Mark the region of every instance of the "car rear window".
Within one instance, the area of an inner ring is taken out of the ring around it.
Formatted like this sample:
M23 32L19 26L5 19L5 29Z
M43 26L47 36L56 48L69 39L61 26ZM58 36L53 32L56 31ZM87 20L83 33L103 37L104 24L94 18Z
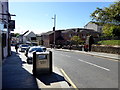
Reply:
M42 52L44 51L40 48L32 48L28 51L31 52L35 51L38 52Z
M28 47L30 45L22 45L22 47Z

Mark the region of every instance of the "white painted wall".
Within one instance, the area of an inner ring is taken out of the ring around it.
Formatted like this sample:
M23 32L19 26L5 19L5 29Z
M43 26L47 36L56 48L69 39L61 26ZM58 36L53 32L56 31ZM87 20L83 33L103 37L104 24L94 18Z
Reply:
M2 89L2 28L3 26L1 21L2 15L0 15L0 90ZM2 13L2 5L0 0L0 13Z
M96 31L97 31L97 25L93 23L89 23L83 28L88 29L92 29Z
M2 22L1 18L2 20L2 15L0 15L0 66L2 62L2 23L1 20ZM2 5L0 0L0 13L2 13Z
M102 31L102 26L98 26L97 24L89 22L88 24L83 27L86 29L92 29L96 31L101 33Z
M4 31L4 33L6 33L6 46L3 48L3 55L4 55L4 58L8 56L8 29L1 28L0 33L2 35L3 32ZM4 14L7 14L8 11L8 0L5 0L5 2L2 2L0 1L0 13L4 13ZM8 16L7 15L4 15L2 16L2 15L0 15L0 18L2 18L0 19L0 23L2 25L2 24L5 24L5 22L8 22ZM2 20L1 19L6 19L5 22L2 22ZM1 48L2 44L0 43L0 48ZM2 52L1 52L2 50L0 50L0 53L2 53ZM1 38L1 42L2 42L2 38ZM2 37L2 36L1 36Z

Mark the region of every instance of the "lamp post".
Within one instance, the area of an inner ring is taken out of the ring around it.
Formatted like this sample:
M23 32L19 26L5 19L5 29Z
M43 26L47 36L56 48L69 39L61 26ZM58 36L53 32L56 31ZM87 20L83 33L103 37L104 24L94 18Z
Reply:
M55 47L55 33L56 21L56 13L52 19L54 19L54 25L53 29L54 33L54 49Z

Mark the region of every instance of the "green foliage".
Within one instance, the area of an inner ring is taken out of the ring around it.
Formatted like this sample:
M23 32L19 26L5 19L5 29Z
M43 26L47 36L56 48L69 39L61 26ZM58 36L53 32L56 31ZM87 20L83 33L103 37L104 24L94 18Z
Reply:
M120 1L116 2L115 1L113 5L112 3L109 7L105 7L101 9L102 8L96 8L96 10L91 14L92 20L96 20L93 22L99 25L102 25L103 27L103 29L102 29L105 36L119 36L120 34L120 25L119 27L120 23Z
M21 34L18 33L13 34L16 36L14 37L17 37Z
M73 36L71 39L72 44L76 44L77 45L83 42L83 40L78 36Z
M108 7L102 8L104 9L98 8L91 14L92 20L96 20L94 21L102 23L104 24L107 23L111 23L117 25L119 25L120 23L120 1L117 2L113 3L115 4L112 4Z
M112 34L113 31L113 27L115 27L109 24L105 24L102 29L105 36L113 36L113 32Z
M114 36L120 36L120 26L114 26L113 31L114 32L112 32Z
M119 36L120 34L120 26L111 24L105 24L102 29L105 36Z
M102 40L104 41L99 41L98 44L107 45L119 45L120 47L120 40Z

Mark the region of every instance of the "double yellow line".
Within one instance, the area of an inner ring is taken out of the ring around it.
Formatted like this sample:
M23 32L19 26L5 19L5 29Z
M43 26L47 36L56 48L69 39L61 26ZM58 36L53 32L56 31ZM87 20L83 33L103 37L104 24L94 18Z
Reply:
M68 76L64 71L65 70L61 69L60 70L67 80L75 90L79 90L76 86Z

